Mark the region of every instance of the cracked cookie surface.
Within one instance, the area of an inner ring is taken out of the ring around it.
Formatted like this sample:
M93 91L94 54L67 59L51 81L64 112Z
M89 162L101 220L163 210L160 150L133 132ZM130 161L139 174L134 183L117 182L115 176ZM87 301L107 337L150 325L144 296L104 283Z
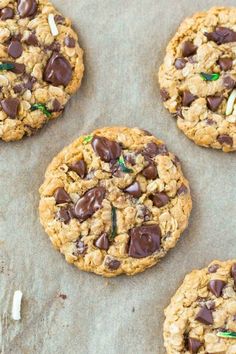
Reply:
M170 249L174 247L182 232L187 226L192 205L188 182L183 176L178 158L167 150L164 144L149 133L137 128L110 127L97 130L87 136L82 136L57 155L47 169L44 182L40 189L41 196L39 209L41 222L55 247L65 255L66 260L81 269L109 277L115 276L123 273L131 275L141 272L157 263L166 253Z
M230 354L236 354L236 260L231 260L226 262L214 261L206 268L199 270L195 270L186 276L183 283L172 298L169 306L165 309L164 338L165 346L168 354L188 354L192 353L203 354L209 353Z
M227 152L236 150L236 26L236 8L215 7L206 12L197 13L193 17L185 19L168 45L164 62L159 71L159 81L161 88L161 96L165 107L176 116L178 127L192 140L200 146L216 148Z
M31 135L44 125L48 120L57 118L62 112L71 95L80 87L84 69L83 62L83 52L78 43L78 37L71 26L71 21L60 14L48 0L1 0L0 5L0 139L7 141L19 140L25 135Z

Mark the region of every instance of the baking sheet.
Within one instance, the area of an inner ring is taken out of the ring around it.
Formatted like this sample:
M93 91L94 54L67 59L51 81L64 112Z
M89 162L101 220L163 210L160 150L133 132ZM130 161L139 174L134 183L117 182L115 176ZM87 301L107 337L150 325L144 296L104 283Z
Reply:
M35 136L16 143L0 143L0 351L5 354L75 354L165 354L162 338L163 310L186 273L197 267L203 267L215 258L226 259L235 257L236 216L235 170L236 166L235 153L226 155L220 152L197 147L177 129L175 121L162 106L154 73L163 59L165 47L182 19L196 11L204 10L214 5L233 5L236 1L190 0L54 0L55 6L72 19L80 35L80 42L85 51L86 73L80 90L70 102L62 118L50 123ZM67 264L62 256L54 250L39 223L37 210L39 199L38 190L47 166L55 154L81 134L105 125L118 125L139 126L151 131L166 142L169 148L178 155L182 162L185 174L191 183L194 204L189 227L176 247L154 268L134 277L123 276L108 280L92 274L84 273ZM21 289L23 293L22 320L14 323L10 317L12 297L15 289Z

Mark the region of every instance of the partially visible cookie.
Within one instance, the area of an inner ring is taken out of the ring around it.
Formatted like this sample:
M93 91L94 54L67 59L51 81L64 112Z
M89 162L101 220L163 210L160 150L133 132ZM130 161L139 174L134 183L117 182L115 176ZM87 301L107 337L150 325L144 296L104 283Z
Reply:
M192 140L200 146L216 148L227 152L236 150L236 52L235 48L236 38L236 8L215 7L206 12L197 13L193 17L185 19L168 45L164 62L159 71L159 81L161 88L161 96L165 106L170 112L176 116L178 127Z
M57 118L62 112L71 95L80 87L84 69L83 62L83 53L78 43L78 37L71 26L71 21L60 14L48 0L5 0L0 2L0 139L7 141L19 140L25 135L30 135L43 126L48 120Z
M236 260L232 260L226 262L214 261L206 268L199 270L195 270L186 276L183 283L172 298L169 306L165 309L164 338L164 343L166 348L167 354L188 354L192 353L203 354L209 353L216 354L236 354Z
M174 247L181 234L186 227L192 206L188 182L183 176L178 158L168 151L164 143L145 131L135 128L110 127L97 130L87 136L82 136L56 156L48 167L43 184L40 189L41 200L39 209L41 222L55 247L63 253L67 261L74 264L82 270L94 272L104 276L111 277L124 273L131 275L141 272L157 263L166 253L169 249Z

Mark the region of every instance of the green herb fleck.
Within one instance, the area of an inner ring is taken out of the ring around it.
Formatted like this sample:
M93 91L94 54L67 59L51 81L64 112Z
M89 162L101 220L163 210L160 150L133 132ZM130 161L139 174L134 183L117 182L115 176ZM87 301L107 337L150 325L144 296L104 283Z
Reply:
M200 74L201 78L205 81L215 81L219 79L220 75L221 74L215 73L209 74L202 72Z
M132 173L133 171L133 170L127 167L126 167L125 163L124 158L123 156L120 156L118 160L118 162L122 170L122 172L127 173Z
M1 71L6 70L11 70L15 68L14 64L8 63L3 63L1 64L0 65L0 69Z
M31 106L31 111L41 110L47 117L50 117L51 115L51 111L50 113L44 104L37 103L39 104L35 104Z
M85 137L83 141L83 143L84 145L90 143L92 141L93 137L92 135L89 135Z
M115 236L116 238L117 232L117 216L116 209L113 205L112 207L111 214L112 223L111 230L110 238L109 236L110 241L114 240Z
M236 339L236 332L218 332L217 335L218 337L227 338L231 338Z

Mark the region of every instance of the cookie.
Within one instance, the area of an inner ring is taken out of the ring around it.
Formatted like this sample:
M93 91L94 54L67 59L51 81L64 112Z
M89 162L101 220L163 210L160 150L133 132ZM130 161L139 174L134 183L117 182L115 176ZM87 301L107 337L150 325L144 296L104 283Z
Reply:
M236 8L215 7L206 12L197 13L193 17L185 19L168 45L164 62L159 71L159 81L161 88L161 96L165 106L170 112L176 116L178 126L192 141L201 146L221 149L225 152L236 151L236 53L235 49L236 37Z
M0 139L7 141L19 140L25 135L32 135L48 121L56 118L60 115L71 96L80 86L84 70L83 61L83 53L78 43L78 36L71 27L71 21L60 14L48 0L1 0L0 5Z
M209 353L228 354L236 354L236 260L232 260L226 262L214 261L206 268L199 270L195 270L186 276L183 283L173 297L170 304L165 310L164 337L164 343L166 348L167 354L188 354L192 353L203 354Z
M66 260L81 269L109 277L115 276L123 273L131 275L141 272L157 263L176 243L187 224L192 205L188 182L183 176L178 158L168 151L164 143L147 132L136 128L110 127L97 130L87 136L82 136L57 155L47 169L44 182L40 189L41 199L39 209L41 222L55 247L65 255Z

